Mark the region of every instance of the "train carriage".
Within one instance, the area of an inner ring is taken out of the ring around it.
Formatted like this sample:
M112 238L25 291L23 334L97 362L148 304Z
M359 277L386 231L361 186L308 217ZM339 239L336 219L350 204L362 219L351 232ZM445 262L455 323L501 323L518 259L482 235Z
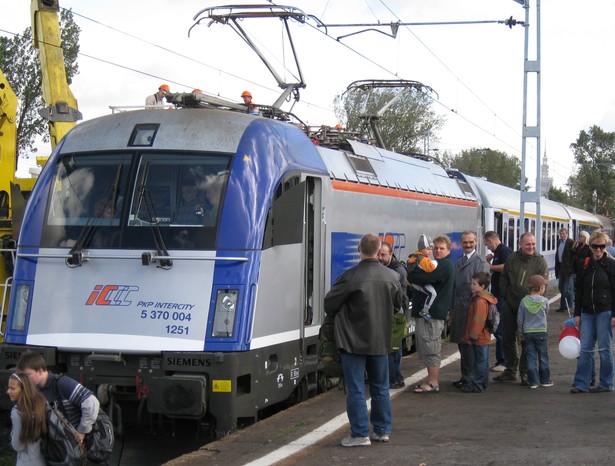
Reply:
M455 173L454 177L460 177L471 186L482 204L485 231L492 230L498 232L504 243L514 250L518 248L517 241L521 230L519 205L520 201L520 191L496 184L477 177ZM555 277L555 257L559 230L563 227L567 228L574 238L578 237L578 232L583 229L591 231L602 226L599 218L591 213L544 198L541 198L541 220L542 244L537 246L537 250L544 256L547 261L551 278ZM536 204L526 202L524 215L525 219L524 231L536 231Z
M286 400L301 401L319 386L317 367L317 335L323 317L322 298L340 272L357 261L358 239L371 231L392 242L396 255L403 260L414 249L418 235L448 233L455 239L464 229L475 229L480 216L477 200L467 193L437 165L346 139L343 150L320 147L291 123L216 109L128 111L88 121L76 126L57 146L36 185L28 205L19 242L6 336L1 360L4 377L27 348L42 352L51 366L97 390L101 399L109 399L115 414L127 400L140 403L136 412L203 420L219 437L257 419L263 409Z

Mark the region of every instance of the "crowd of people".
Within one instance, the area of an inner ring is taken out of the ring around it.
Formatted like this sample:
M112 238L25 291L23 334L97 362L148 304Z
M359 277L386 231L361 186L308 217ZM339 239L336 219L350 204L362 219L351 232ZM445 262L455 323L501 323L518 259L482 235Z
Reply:
M535 235L531 232L521 234L516 252L503 244L495 231L487 231L482 238L489 253L484 258L477 250L477 234L472 231L463 231L460 240L463 253L454 263L450 257L452 242L448 236L440 235L432 240L425 234L419 238L417 249L404 264L395 257L392 245L373 235L364 235L359 246L361 262L340 275L325 298L325 313L335 317L336 340L347 385L347 408L351 433L341 441L344 446L369 446L372 441L389 442L392 420L388 389L400 389L405 385L401 370L401 347L395 339L394 317L408 310L406 295L411 297L411 315L415 320L415 340L418 357L428 375L411 387L411 392L417 394L435 394L439 392L442 336L446 325L450 320L450 341L458 345L460 357L460 378L452 384L465 393L482 393L488 388L489 372L498 373L491 380L500 383L517 382L530 389L554 386L549 365L547 319L550 301L544 296L548 286L548 264L537 248ZM571 393L588 393L609 392L613 390L614 360L611 348L612 330L615 325L615 259L608 249L613 244L604 232L597 230L590 234L582 230L576 240L570 239L566 227L559 231L555 271L561 296L558 312L565 311L574 316L570 320L580 331L580 353ZM370 415L365 405L365 381L372 397L372 410ZM498 311L501 323L494 328L491 320L492 307ZM489 366L490 348L495 344L495 365ZM597 351L600 366L596 376L594 355Z

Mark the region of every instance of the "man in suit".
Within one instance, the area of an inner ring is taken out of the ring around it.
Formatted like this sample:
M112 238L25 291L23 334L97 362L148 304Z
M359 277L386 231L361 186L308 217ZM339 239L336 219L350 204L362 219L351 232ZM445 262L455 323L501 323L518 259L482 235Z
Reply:
M574 243L572 239L568 237L568 232L566 228L561 228L559 232L559 242L558 240L555 262L555 274L558 281L558 285L561 295L560 304L558 312L562 312L574 309L574 279L573 254L572 247Z
M455 263L455 282L450 341L458 344L460 353L461 373L461 378L457 381L453 383L457 388L461 388L470 381L472 370L472 362L471 347L469 343L464 343L463 338L466 327L469 303L472 293L470 286L472 281L472 276L478 272L484 272L489 273L489 265L483 256L476 253L477 239L476 233L472 231L464 231L461 235L461 242L463 250L463 254Z

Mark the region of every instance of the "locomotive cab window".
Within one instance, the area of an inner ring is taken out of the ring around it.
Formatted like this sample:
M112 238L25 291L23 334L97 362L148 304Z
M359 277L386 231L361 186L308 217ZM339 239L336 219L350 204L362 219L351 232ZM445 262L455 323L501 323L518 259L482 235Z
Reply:
M43 247L111 248L152 248L152 231L161 238L169 249L214 249L220 208L227 182L230 156L204 153L147 153L115 153L111 154L74 154L64 157L56 165L43 234Z

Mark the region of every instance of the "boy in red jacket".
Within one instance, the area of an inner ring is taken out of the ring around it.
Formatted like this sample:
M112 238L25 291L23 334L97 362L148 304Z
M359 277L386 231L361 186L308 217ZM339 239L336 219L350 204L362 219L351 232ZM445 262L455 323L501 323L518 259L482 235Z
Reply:
M485 391L487 387L489 371L489 346L492 340L491 334L485 326L485 324L488 314L489 303L496 304L498 300L487 289L490 284L490 274L483 272L478 272L472 276L471 286L472 296L469 306L466 328L463 339L467 343L471 345L472 368L471 379L461 390L466 393L480 393Z

